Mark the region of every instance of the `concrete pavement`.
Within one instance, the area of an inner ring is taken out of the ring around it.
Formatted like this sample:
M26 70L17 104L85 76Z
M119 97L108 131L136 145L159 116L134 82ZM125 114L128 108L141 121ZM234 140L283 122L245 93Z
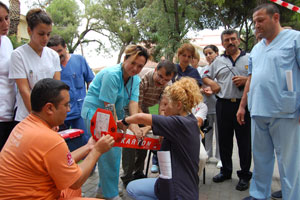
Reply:
M213 158L208 161L206 165L206 182L207 183L203 184L203 176L200 177L199 192L199 200L240 200L245 197L249 196L249 190L241 192L236 190L235 187L239 180L236 174L236 171L239 170L239 160L237 147L235 140L234 142L233 157L233 170L234 172L231 180L224 181L223 183L214 183L212 180L213 176L219 173L219 169L216 168L216 164L217 160ZM87 181L82 187L82 191L85 197L95 197L96 194L95 191L97 187L98 179L98 172L96 171ZM274 170L272 186L272 192L280 190L280 182L278 168L276 162ZM131 200L127 195L126 191L123 186L122 182L120 180L119 185L120 196L124 200ZM148 177L157 177L159 174L152 174L149 169ZM151 166L151 160L150 162L150 168ZM253 162L252 167L253 169Z

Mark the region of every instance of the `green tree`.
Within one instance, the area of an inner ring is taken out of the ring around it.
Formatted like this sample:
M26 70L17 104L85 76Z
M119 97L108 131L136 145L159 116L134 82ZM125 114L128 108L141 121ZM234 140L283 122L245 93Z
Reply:
M201 19L205 27L213 29L217 27L217 26L221 26L227 29L229 28L238 29L241 36L241 40L244 50L249 51L252 47L251 42L254 38L252 28L252 11L257 5L256 1L240 0L205 0L201 1L199 9L202 14Z
M76 0L52 0L49 5L46 9L50 14L54 22L53 30L53 34L58 34L62 36L65 40L70 53L73 53L79 45L83 44L87 44L91 42L96 42L99 44L99 48L103 47L103 43L99 40L93 39L87 39L86 35L91 31L99 33L102 27L100 22L99 15L98 4L93 0L81 0L81 5L84 5L79 8Z
M281 19L280 19L282 27L283 26L288 26L296 30L300 30L300 13L295 12L287 8L280 6L278 6L281 14ZM299 6L300 6L300 0L289 0L288 2L294 5Z
M16 35L11 35L7 36L9 37L12 44L13 45L13 49L17 49L16 48L25 44L29 41L25 40L18 41L18 40Z
M145 44L149 46L154 48L154 54L155 60L159 60L160 56L164 56L168 59L172 59L176 51L181 44L186 41L186 34L191 30L198 30L203 28L203 26L197 26L200 15L199 10L197 10L197 6L200 1L178 0L152 0L148 1L144 8L140 10L139 15L139 26L142 33L142 38Z
M70 52L73 53L77 46L74 45L75 41L75 40L78 36L78 29L80 22L80 12L79 7L75 0L53 0L50 5L46 8L47 12L50 13L51 16L54 23L52 34L58 34L63 37L66 41L67 46Z
M115 50L119 50L118 58L117 63L119 63L122 55L125 49L125 47L131 43L138 43L140 40L140 34L138 26L138 22L136 17L139 11L144 5L144 1L134 0L97 0L97 17L99 21L101 28L99 28L98 32L107 37L109 40L113 49Z

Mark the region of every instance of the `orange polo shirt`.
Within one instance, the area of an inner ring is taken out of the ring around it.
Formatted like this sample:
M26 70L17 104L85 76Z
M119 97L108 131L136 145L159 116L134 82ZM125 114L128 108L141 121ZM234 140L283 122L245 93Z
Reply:
M82 172L78 166L74 161L64 140L58 133L50 129L50 128L46 123L36 116L31 114L16 126L11 133L5 145L0 154L0 199L57 199L60 195L60 191L69 187L80 177Z

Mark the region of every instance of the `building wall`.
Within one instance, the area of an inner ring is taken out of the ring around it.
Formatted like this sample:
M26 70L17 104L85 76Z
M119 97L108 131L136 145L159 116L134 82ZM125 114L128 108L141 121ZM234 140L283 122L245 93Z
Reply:
M19 42L23 40L24 41L29 41L30 38L27 31L27 27L26 18L25 16L21 14L20 17L20 21L18 27L18 31L17 35L18 41Z
M206 30L208 29L201 31L197 34L197 36L190 39L191 43L195 46L198 51L198 52L200 55L200 60L199 65L202 66L207 64L205 57L204 53L203 55L203 50L205 46L212 44L218 47L219 51L219 54L221 54L224 52L224 48L221 43L221 34L223 30Z

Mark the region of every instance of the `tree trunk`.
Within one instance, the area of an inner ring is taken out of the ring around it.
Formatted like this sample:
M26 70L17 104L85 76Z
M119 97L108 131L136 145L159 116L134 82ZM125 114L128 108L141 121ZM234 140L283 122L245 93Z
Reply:
M9 18L10 18L10 22L9 35L17 35L18 29L18 25L20 21L20 1L18 0L9 0L10 9Z
M125 44L124 43L120 49L118 56L117 64L120 63L122 55L124 52L127 45Z

